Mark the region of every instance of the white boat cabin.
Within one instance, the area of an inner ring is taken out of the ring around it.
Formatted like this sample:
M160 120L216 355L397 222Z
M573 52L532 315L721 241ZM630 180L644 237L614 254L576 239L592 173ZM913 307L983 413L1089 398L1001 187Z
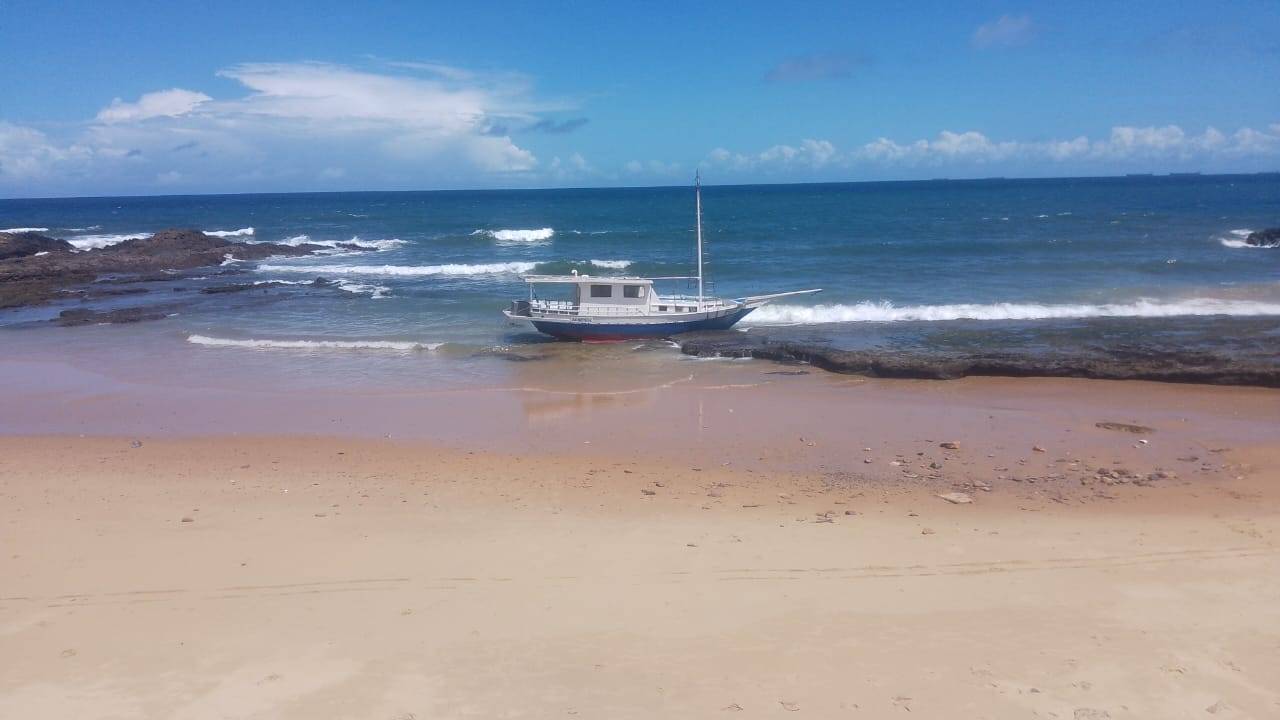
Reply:
M700 304L698 297L682 295L659 295L653 284L655 279L630 277L599 277L575 274L554 276L544 275L528 275L523 278L529 286L528 312L534 317L576 316L643 316L677 314L698 312ZM539 297L535 288L545 285L558 285L567 286L558 298ZM702 311L728 304L706 297L701 303ZM685 279L681 278L656 278L661 279Z

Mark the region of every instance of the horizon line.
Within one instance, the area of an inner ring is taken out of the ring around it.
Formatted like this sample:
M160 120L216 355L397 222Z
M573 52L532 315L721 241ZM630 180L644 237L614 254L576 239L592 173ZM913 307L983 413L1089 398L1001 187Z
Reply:
M0 202L15 202L35 200L78 200L201 197L232 197L258 195L315 195L348 194L534 192L597 190L636 190L685 188L685 184L662 184L658 185L619 185L475 188L397 189L253 191L162 194L80 195L22 196L0 198ZM1145 172L1099 175L1057 175L954 177L942 177L919 179L850 180L703 184L704 187L734 188L747 187L784 187L797 186L893 184L958 182L1036 181L1057 180L1088 180L1138 178L1151 179L1201 177L1246 177L1280 175L1280 169L1263 171L1208 173L1196 171L1185 171L1158 173Z

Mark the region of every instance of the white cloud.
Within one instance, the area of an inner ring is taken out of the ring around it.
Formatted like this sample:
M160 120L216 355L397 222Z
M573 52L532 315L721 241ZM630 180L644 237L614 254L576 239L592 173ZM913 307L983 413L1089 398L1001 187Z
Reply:
M975 30L971 38L971 42L975 47L984 48L1021 45L1030 41L1035 33L1035 27L1029 15L1004 15L994 20L983 24Z
M105 123L129 122L161 117L176 117L188 114L201 104L213 99L202 93L176 88L142 95L136 103L127 103L116 97L109 106L101 110L97 115L97 121Z
M633 175L670 176L678 175L683 169L682 164L678 162L667 162L656 160L651 160L644 162L632 159L623 165L623 170L627 173Z
M92 149L80 143L63 145L53 142L42 132L36 129L0 121L0 181L26 182L48 176L60 167L84 162L93 156Z
M1066 164L1094 167L1103 172L1132 163L1160 164L1197 163L1211 165L1244 159L1280 158L1280 126L1272 124L1266 132L1244 127L1228 135L1210 126L1197 135L1174 125L1141 127L1116 125L1106 137L1093 140L1085 136L1061 140L1034 141L994 140L977 131L956 132L944 130L935 137L901 142L882 137L844 152L826 140L806 140L796 146L777 145L751 155L720 148L713 149L705 158L708 165L733 172L780 173L828 168L849 169L863 167L900 168L958 167L973 168L1019 164L1040 167Z
M572 105L538 100L527 77L512 73L479 73L434 63L400 63L373 72L328 63L246 63L221 70L218 75L243 86L240 96L214 99L202 92L177 88L144 94L133 103L117 98L83 125L46 132L0 123L0 196L10 184L19 192L137 192L182 178L183 183L251 181L255 190L277 181L276 189L297 189L285 183L295 177L331 184L336 178L327 169L342 166L347 181L375 187L414 187L484 185L490 178L538 172L538 158L503 130L507 126L525 127L542 119L541 113L572 109ZM46 186L38 189L17 184L17 178L44 178Z
M775 171L799 168L822 168L837 159L838 154L833 143L826 140L804 139L796 146L782 144L773 146L753 155L735 153L723 148L716 148L708 154L707 161L709 165L738 170L758 169Z

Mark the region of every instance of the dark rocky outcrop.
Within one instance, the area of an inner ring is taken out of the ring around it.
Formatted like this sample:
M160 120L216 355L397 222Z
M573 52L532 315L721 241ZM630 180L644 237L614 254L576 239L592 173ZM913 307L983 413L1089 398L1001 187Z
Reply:
M1244 241L1250 245L1259 247L1276 248L1280 248L1280 228L1271 228L1250 233Z
M1247 358L1169 347L1148 348L1118 347L1113 349L1081 348L1078 352L1018 350L983 352L889 348L842 350L817 342L774 340L748 333L704 332L673 336L684 354L696 356L747 357L785 362L803 362L831 372L886 378L953 379L968 376L1061 377L1280 387L1280 352Z
M124 308L107 311L97 311L87 308L80 308L62 311L54 322L65 327L95 324L119 324L158 320L162 319L168 315L168 309L154 306L150 307L143 306Z
M318 245L291 246L267 243L247 244L210 236L195 230L164 230L146 238L134 239L100 249L81 252L62 251L41 255L32 254L0 260L0 308L37 304L56 298L67 288L91 282L102 275L136 275L141 278L165 271L182 270L219 265L226 260L258 260L273 256L302 256L329 249Z
M34 232L20 232L16 233L0 232L0 260L31 256L44 252L71 252L74 248L70 243Z

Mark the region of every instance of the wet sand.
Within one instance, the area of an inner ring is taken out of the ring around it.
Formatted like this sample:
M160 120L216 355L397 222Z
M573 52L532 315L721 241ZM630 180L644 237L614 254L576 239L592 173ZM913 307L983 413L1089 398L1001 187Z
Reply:
M588 363L519 363L501 387L344 389L212 376L181 384L171 371L60 359L0 361L0 548L0 717L159 718L824 717L1027 718L1264 718L1280 714L1280 391L1070 380L880 381L830 376L763 362L687 362L628 381Z

